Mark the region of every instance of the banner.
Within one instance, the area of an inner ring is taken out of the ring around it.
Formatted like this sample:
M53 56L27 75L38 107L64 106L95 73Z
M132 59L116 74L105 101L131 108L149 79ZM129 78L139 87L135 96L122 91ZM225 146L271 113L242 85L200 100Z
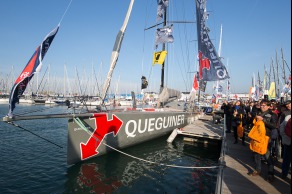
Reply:
M147 81L145 76L142 76L141 80L142 84L141 82L141 88L142 90L147 88L148 84L148 81Z
M168 0L158 0L157 3L158 3L157 12L157 16L156 21L159 21L163 19L164 14L165 10L168 6Z
M172 35L172 29L173 25L169 25L171 26L166 26L162 28L158 28L156 31L155 48L156 50L158 46L158 44L165 43L171 43L175 40L174 39Z
M227 70L221 61L221 59L218 55L214 46L208 34L210 29L206 26L205 21L208 17L208 15L206 11L206 0L196 0L196 8L197 24L198 46L198 54L200 69L199 67L200 75L200 80L207 81L215 81L228 79L229 77Z
M153 65L157 64L162 65L164 63L167 53L167 51L161 51L159 52L155 52L153 58Z
M196 74L195 73L194 78L193 89L197 91L199 90L199 86Z
M52 42L59 29L59 24L55 29L50 32L44 39L40 46L38 47L22 72L16 80L14 85L11 91L9 101L9 111L8 116L12 116L12 113L15 107L15 104L19 102L19 99L25 90L29 82L32 78L36 72L39 72L42 65L42 61Z

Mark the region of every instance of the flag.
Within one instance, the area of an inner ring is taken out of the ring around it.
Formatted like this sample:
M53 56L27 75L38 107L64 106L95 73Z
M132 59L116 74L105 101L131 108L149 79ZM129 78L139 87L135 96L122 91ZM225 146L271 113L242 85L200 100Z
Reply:
M159 28L156 30L156 34L155 47L157 50L158 44L163 43L171 43L175 40L174 39L172 35L172 29L173 25L169 25L171 26L166 26L162 28Z
M19 102L19 99L25 90L29 82L32 78L36 72L40 71L40 69L42 65L42 61L52 42L59 29L59 25L49 33L44 39L40 46L39 45L31 58L22 72L16 80L14 85L11 91L9 99L9 111L8 116L12 116L12 113L15 107L15 104Z
M212 103L216 103L216 96L217 95L213 94L211 99Z
M200 80L207 81L215 81L228 79L229 77L228 73L226 68L221 61L220 57L219 57L213 44L208 34L209 32L208 28L205 23L205 21L208 17L208 14L206 12L206 1L198 0L196 0L196 10L197 22L198 50L198 54L200 70Z
M255 89L255 91L254 100L257 101L259 100L259 94L260 96L259 89L259 88L256 84Z
M157 17L156 21L159 21L163 19L164 14L165 10L168 6L168 0L157 0L158 5L157 10Z
M167 51L161 51L159 52L155 52L153 58L153 65L156 64L162 65L164 63L167 53Z
M290 84L288 80L284 86L283 85L282 92L284 94L289 94L290 91L291 93L291 82Z
M276 97L276 86L275 82L271 82L269 91L268 92L269 99L275 99Z
M147 88L148 84L148 82L145 76L142 76L141 80L142 84L141 82L141 88L142 90Z
M198 91L199 87L199 86L196 74L195 73L194 78L193 89L197 91Z

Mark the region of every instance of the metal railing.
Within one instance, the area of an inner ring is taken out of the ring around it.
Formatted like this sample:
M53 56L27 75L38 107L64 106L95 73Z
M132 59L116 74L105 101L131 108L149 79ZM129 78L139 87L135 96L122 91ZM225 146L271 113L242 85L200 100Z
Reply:
M224 113L224 124L223 128L222 137L221 151L219 161L219 168L217 176L216 188L215 193L217 194L221 194L222 192L223 176L224 172L223 171L226 166L225 158L226 140L226 116Z

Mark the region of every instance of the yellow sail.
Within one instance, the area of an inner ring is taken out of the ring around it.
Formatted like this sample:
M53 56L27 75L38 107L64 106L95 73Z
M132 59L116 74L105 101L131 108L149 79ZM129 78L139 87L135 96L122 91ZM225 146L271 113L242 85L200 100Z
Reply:
M269 92L268 93L269 99L275 99L276 97L276 87L275 82L271 82Z
M158 64L162 65L164 63L167 53L167 51L161 51L159 52L155 52L153 58L153 65Z

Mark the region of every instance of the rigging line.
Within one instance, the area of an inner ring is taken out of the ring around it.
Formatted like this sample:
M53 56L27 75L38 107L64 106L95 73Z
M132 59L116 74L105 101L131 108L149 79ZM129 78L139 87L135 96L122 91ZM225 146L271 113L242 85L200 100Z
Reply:
M71 0L66 9L64 13L59 22L59 26L60 25L62 21L70 6L73 0Z
M143 37L143 41L142 52L142 56L141 71L142 71L141 73L142 75L144 71L144 67L145 51L145 45L146 33L144 29ZM146 4L147 6L144 8L146 8L146 12L145 10L146 14L144 28L146 27L147 23L147 19L149 18L149 14L146 13L148 13L148 3ZM148 78L149 80L149 77Z
M44 90L47 82L47 80L46 80L43 85L42 89L41 89L40 93L43 93Z
M198 167L186 166L172 165L162 164L164 163L159 163L147 160L140 158L134 156L121 151L110 146L105 143L102 143L106 146L120 153L135 159L149 163L154 164L161 166L171 167L178 168L196 169L203 169L218 168L219 166L220 165L210 166L196 166Z
M63 147L45 138L33 132L18 125L12 122L7 122L7 123L19 128L24 130L25 131L30 133L36 136L37 137L38 137L56 146L60 148L64 148Z
M179 65L178 64L180 71L180 72L182 76L183 82L184 80L185 87L187 87L187 82L184 77L183 71L184 69L186 72L185 65L187 62L185 62L185 58L182 46L182 44L180 44L180 48L182 53L181 57L182 55L183 65L184 63L183 68L182 70L182 68L180 64L180 61L178 61ZM180 30L180 27L178 27L179 37L181 43L182 41ZM186 35L186 31L184 31L185 33L184 37L188 37ZM188 48L187 51L188 53Z
M183 66L182 64L181 66L180 59L178 59L178 64L182 77L186 91L188 90L189 85L187 81L188 79L186 74L182 72L187 72L187 67L189 63L190 65L189 54L189 48L187 40L186 36L187 37L188 37L187 34L186 23L191 23L191 22L181 22L175 21L172 23L183 23L183 30L180 30L180 25L178 25L178 31L180 43L180 49L182 54L181 54ZM183 47L182 49L183 43L182 37L181 34L184 33L185 41L184 42L186 48L184 53L184 51ZM183 11L183 20L186 20L186 17ZM174 10L177 12L175 12L178 17L178 14L177 9ZM185 10L185 6L183 2L183 7Z
M97 77L96 74L95 69L93 66L93 71L96 84L98 92L98 96L100 96L100 87L98 83ZM94 85L94 87L95 87L95 86Z
M104 145L112 149L113 150L118 152L129 157L139 160L144 162L153 164L161 166L171 167L176 168L195 169L206 169L219 168L220 166L221 165L207 166L199 166L195 167L189 166L169 165L161 163L159 163L148 160L143 159L126 153L111 146L105 143L101 143ZM74 120L81 128L82 129L95 139L96 141L101 142L101 141L88 130L83 123L79 118L73 118Z
M83 92L82 93L81 85L78 73L77 68L78 67L75 67L77 78L78 84L77 88L79 85L79 90L80 96L81 96Z

